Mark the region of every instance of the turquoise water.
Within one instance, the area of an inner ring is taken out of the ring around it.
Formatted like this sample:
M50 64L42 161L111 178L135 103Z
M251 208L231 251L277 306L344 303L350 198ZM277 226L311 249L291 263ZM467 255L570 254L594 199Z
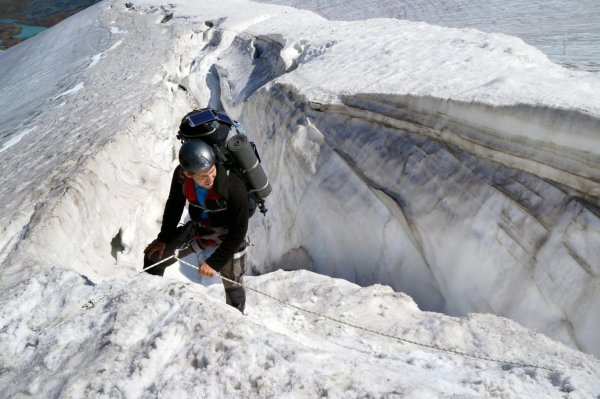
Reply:
M14 37L18 39L24 40L33 36L48 28L37 26L32 26L19 23L13 19L0 18L0 23L10 24L15 25L21 28L21 32Z
M29 38L47 29L47 26L54 24L67 17L98 2L98 0L0 0L0 23L12 25L12 27L19 27L21 31L18 35L8 38L9 34L0 27L0 38L2 37L12 45ZM0 45L2 47L7 44L0 39Z

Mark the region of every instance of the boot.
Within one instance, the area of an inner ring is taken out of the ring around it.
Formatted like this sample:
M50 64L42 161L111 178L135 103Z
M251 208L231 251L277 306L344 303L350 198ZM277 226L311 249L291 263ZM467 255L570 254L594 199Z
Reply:
M237 287L235 288L230 288L225 290L226 298L226 303L231 306L239 310L243 314L244 314L246 295L244 287Z

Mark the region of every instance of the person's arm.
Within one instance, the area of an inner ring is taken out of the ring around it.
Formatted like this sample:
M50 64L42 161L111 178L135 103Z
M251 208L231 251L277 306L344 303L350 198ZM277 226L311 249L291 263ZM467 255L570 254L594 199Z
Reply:
M228 228L228 232L223 240L216 250L205 262L207 264L216 271L220 271L225 265L235 254L245 239L248 228L249 215L248 208L248 193L244 183L236 176L230 179L229 184L227 204L227 212L229 223Z
M169 196L166 202L162 220L161 229L156 241L164 243L167 243L173 239L177 227L181 218L186 201L179 179L179 171L180 167L177 167L174 172L172 178Z

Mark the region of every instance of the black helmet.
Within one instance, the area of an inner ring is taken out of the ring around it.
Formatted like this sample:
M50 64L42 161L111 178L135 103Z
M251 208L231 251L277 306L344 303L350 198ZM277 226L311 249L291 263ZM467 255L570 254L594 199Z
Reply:
M212 149L208 144L201 140L198 139L194 140L190 140L183 143L179 152L179 162L183 169L190 173L196 173L206 171L215 164L216 158Z

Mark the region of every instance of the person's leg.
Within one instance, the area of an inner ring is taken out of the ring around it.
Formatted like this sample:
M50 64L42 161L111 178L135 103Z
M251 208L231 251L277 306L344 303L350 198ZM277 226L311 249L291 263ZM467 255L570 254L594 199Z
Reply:
M176 249L183 244L193 239L195 232L193 223L190 221L178 228L175 236L167 245L162 258L159 258L157 253L154 253L152 257L144 257L144 269L160 261L173 255ZM174 257L164 262L145 271L150 274L154 275L163 276L166 268L177 261ZM179 257L182 258L194 251L191 246L179 251Z
M236 254L233 259L229 260L220 273L221 273L222 277L232 280L238 283L243 283L243 275L245 271L245 251ZM244 287L226 280L222 280L225 290L226 302L227 304L236 308L242 313L244 313L246 296Z

